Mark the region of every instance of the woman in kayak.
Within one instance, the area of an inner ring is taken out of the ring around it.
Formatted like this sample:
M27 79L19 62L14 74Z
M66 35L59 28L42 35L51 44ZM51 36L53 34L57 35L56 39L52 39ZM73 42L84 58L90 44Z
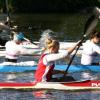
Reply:
M93 30L92 34L91 32L90 40L88 40L84 43L83 48L82 56L81 60L81 64L84 65L99 65L100 63L99 61L97 63L97 59L98 60L100 60L99 58L100 54L100 45L98 45L100 42L100 32L98 32L94 30Z
M5 62L10 63L16 63L18 58L18 55L23 54L33 54L36 52L34 50L30 49L24 48L22 44L24 40L25 42L26 40L27 39L23 37L25 36L21 33L17 34L15 34L14 37L14 39L7 42L5 46L6 49Z
M54 81L52 77L55 64L55 61L62 59L66 57L71 54L73 50L77 47L78 43L76 43L76 45L71 48L68 49L62 52L59 52L59 41L54 38L56 37L48 35L50 33L51 33L53 32L49 30L44 32L46 33L41 36L45 36L41 38L43 39L41 39L44 45L41 47L44 47L44 51L41 56L39 60L37 69L35 75L35 81L38 82L45 82ZM44 42L43 40L44 38Z

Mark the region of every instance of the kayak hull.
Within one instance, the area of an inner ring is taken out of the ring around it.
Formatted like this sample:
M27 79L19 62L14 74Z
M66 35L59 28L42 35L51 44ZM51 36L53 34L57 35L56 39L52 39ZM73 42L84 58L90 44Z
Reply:
M11 82L0 82L0 89L49 89L64 90L93 90L97 89L100 90L100 80L96 81L97 80L86 80L84 81L67 82L42 82L38 83L32 82L23 83Z

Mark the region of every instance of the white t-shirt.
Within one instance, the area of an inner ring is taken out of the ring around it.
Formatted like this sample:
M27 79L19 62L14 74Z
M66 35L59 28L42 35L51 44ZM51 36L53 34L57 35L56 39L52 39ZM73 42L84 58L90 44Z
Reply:
M17 59L17 54L18 56L23 49L22 46L17 44L13 41L8 41L5 46L6 50L6 58L13 59Z
M49 65L53 65L51 64L58 60L65 58L68 54L68 51L67 50L63 50L63 52L60 51L59 53L54 53L50 54L52 53L45 55L45 58L44 56L43 61L44 65L51 66ZM49 53L47 52L46 52L44 53Z
M35 52L34 50L25 49L20 43L19 45L14 42L16 41L11 40L13 41L9 41L5 44L6 52L6 58L13 59L17 59L18 57L18 55L23 54L31 54Z
M89 40L87 40L85 44L83 46L82 56L81 60L81 64L86 65L91 65L91 64L96 62L97 59L100 59L98 57L100 53L100 46L99 46L91 41Z

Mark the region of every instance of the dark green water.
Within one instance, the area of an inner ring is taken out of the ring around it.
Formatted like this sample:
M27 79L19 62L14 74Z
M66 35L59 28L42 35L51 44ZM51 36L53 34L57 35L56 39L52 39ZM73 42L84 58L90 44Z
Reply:
M12 18L11 18L14 22L13 21L12 25L17 25L19 26L19 30L25 32L27 36L33 40L37 40L37 42L40 37L42 31L46 29L50 29L58 33L55 34L58 36L58 37L60 41L72 41L79 40L82 35L82 32L83 34L85 24L90 15L84 14L21 14L17 15L11 15Z

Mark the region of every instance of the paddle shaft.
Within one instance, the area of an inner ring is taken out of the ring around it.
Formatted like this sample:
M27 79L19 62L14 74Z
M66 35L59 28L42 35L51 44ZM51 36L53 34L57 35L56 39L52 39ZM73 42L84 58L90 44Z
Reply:
M11 26L10 23L11 25L10 21L10 17L8 4L8 0L5 0L7 13L7 18L9 19L7 19L9 27Z
M81 45L85 38L85 36L84 36L79 43L77 48L75 52L70 61L67 67L67 68L64 73L63 78L65 77L71 64L75 56Z
M29 42L33 43L32 44L37 45L39 44L32 41Z
M8 0L5 0L6 7L7 13L7 19L9 28L11 28L10 16L8 4ZM35 43L31 41L30 41L32 44L37 45L37 43Z

